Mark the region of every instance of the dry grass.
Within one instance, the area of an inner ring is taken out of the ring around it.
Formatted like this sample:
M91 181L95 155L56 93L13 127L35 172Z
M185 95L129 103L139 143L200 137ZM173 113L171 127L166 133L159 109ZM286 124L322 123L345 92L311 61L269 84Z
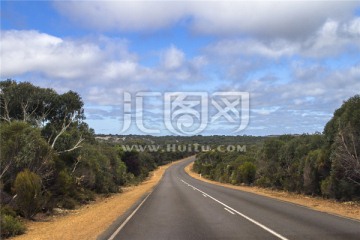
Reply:
M139 185L125 188L123 193L116 194L110 197L99 199L93 203L83 206L76 210L68 211L64 216L54 216L46 221L36 222L27 221L26 225L28 229L26 234L13 238L17 240L27 240L31 239L35 240L50 239L54 240L59 239L94 239L109 227L117 218L123 214L137 201L146 193L150 192L160 180L168 167L176 162L163 166L152 172L148 180L145 181Z
M360 220L360 203L356 202L337 202L333 200L325 199L318 197L314 197L282 191L276 191L257 187L241 186L236 186L234 185L221 183L207 179L202 178L196 173L192 171L193 163L186 166L185 171L192 177L202 181L221 186L257 194L280 200L297 204L319 211L350 218Z

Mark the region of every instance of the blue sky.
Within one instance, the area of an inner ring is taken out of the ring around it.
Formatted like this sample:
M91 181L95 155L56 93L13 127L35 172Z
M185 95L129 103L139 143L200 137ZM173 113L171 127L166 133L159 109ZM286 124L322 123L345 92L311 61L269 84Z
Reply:
M145 98L144 126L158 129L160 135L171 134L164 125L164 121L162 96L167 92L206 92L210 98L214 92L226 91L235 92L250 92L250 122L244 130L234 133L232 124L224 118L208 124L201 134L237 134L260 135L321 132L336 108L340 107L343 101L360 92L360 2L353 1L171 1L1 1L1 79L11 78L20 81L28 81L40 86L53 88L60 93L72 90L79 92L85 103L86 122L98 133L119 133L123 123L123 92L130 92L133 97L140 91L159 92L161 98ZM129 129L124 134L142 134L133 121ZM137 111L132 104L133 120ZM215 114L212 108L208 113Z

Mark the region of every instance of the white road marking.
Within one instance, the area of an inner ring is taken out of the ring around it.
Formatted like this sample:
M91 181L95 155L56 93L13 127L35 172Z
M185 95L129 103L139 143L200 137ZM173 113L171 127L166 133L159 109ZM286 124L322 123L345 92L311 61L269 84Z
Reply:
M215 201L227 208L227 209L232 211L236 213L242 217L258 226L268 232L282 240L288 240L287 238L278 233L262 224L253 219L238 211L230 207L229 206L213 197L199 189L189 184L183 180L181 178L181 181L194 189L205 195Z
M126 218L126 219L119 227L108 239L109 240L113 240L116 236L122 229L133 216L139 209L151 194L153 192L150 192L146 197L139 205L131 214L131 215Z
M224 208L225 210L234 215L235 213L226 208Z
M204 197L208 197L204 194L203 195Z

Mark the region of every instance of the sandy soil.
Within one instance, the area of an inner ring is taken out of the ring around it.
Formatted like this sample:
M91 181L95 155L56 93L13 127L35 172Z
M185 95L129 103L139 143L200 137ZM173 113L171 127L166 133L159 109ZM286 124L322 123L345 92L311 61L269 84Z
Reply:
M236 186L234 185L221 183L207 179L202 178L196 173L192 171L193 163L190 163L184 170L192 177L200 180L206 182L221 186L244 191L253 193L284 201L293 203L297 204L319 211L326 212L332 214L350 218L360 220L360 202L337 202L333 200L324 199L319 197L314 197L282 191L276 191L262 188L245 186Z
M29 239L35 240L50 239L54 240L59 239L94 239L109 227L118 217L124 213L137 201L146 193L151 191L160 180L163 174L168 167L175 163L174 163L159 167L158 169L152 172L148 180L139 185L125 188L123 193L112 195L111 197L99 199L91 204L85 205L76 210L66 211L66 214L54 216L45 221L37 222L28 221L25 223L28 229L26 234L11 238L16 240Z

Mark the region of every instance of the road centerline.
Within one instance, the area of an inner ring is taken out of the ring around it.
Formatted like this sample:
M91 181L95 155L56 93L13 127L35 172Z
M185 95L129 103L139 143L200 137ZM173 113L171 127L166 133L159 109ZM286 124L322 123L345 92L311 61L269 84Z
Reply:
M224 206L224 210L225 210L234 215L235 215L235 213L225 207Z

